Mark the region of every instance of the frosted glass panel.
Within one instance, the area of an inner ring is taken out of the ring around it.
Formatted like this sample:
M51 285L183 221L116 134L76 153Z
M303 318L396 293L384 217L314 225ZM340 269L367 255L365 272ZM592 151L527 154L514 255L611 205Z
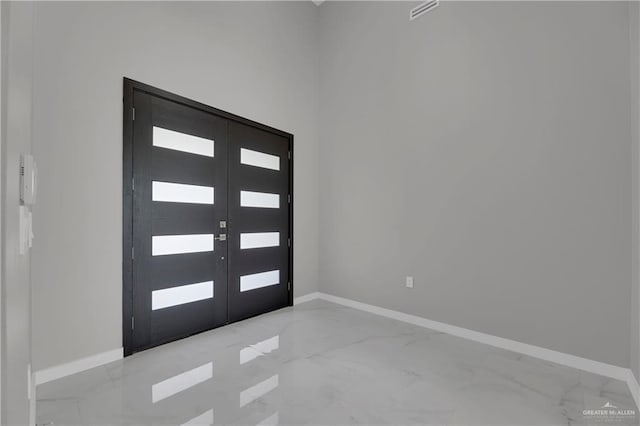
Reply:
M240 393L240 408L259 398L277 387L279 383L279 378L278 374L273 376L245 390Z
M243 207L250 207L273 208L280 208L279 194L265 193L259 192L245 191L241 191L241 196L240 205Z
M214 204L214 188L212 187L193 185L152 181L152 200L156 201L186 203L205 204Z
M268 247L274 247L279 246L280 240L280 232L267 232L263 233L240 233L240 249L248 249Z
M244 164L279 171L280 169L280 157L273 155L251 150L243 148L241 148L241 158L240 162Z
M153 129L153 145L159 147L201 155L210 157L214 157L214 141L212 140L199 137L178 132L154 126Z
M152 256L188 253L214 251L214 234L193 234L191 235L178 235L156 236L152 236Z
M152 291L152 310L156 310L164 308L202 300L214 298L214 282L212 281L198 283L174 287L160 290Z
M155 403L178 393L192 387L213 377L213 364L210 362L201 366L177 375L158 383L152 385L152 402Z
M240 279L240 291L242 292L278 284L280 283L280 271L278 270L271 271L241 276Z

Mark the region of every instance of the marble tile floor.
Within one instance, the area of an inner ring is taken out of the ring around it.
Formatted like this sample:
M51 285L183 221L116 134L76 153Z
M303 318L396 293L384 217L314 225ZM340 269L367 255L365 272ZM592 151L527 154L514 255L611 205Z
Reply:
M316 300L217 329L140 353L116 362L39 386L37 390L37 425L64 425L429 425L637 425L640 416L618 417L586 416L584 410L596 410L608 403L621 409L637 410L625 383L323 301Z

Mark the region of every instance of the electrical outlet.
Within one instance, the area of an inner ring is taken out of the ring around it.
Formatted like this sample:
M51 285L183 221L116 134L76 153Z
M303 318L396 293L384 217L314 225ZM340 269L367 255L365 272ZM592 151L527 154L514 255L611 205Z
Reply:
M414 278L411 276L407 276L406 279L406 287L409 288L413 288L414 282Z

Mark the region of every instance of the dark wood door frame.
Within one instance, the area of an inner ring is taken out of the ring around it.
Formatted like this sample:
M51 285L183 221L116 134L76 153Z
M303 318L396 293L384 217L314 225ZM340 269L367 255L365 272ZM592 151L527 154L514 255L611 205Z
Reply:
M290 161L289 192L291 199L289 206L289 235L291 239L291 244L289 248L289 275L290 279L289 300L289 306L293 305L293 291L294 287L293 272L293 249L294 245L293 226L293 135L263 124L242 117L139 82L125 77L124 82L123 111L123 261L122 269L123 277L123 347L125 356L131 355L133 351L133 263L132 255L133 239L133 190L132 186L133 170L133 158L134 92L138 91L178 103L239 123L272 133L287 138L289 142Z

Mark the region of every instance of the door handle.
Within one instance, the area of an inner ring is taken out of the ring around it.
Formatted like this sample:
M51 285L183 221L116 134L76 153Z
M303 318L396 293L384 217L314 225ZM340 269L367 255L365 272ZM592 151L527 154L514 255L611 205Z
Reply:
M227 237L227 235L225 234L220 234L218 237L214 237L214 240L222 241L226 241Z

